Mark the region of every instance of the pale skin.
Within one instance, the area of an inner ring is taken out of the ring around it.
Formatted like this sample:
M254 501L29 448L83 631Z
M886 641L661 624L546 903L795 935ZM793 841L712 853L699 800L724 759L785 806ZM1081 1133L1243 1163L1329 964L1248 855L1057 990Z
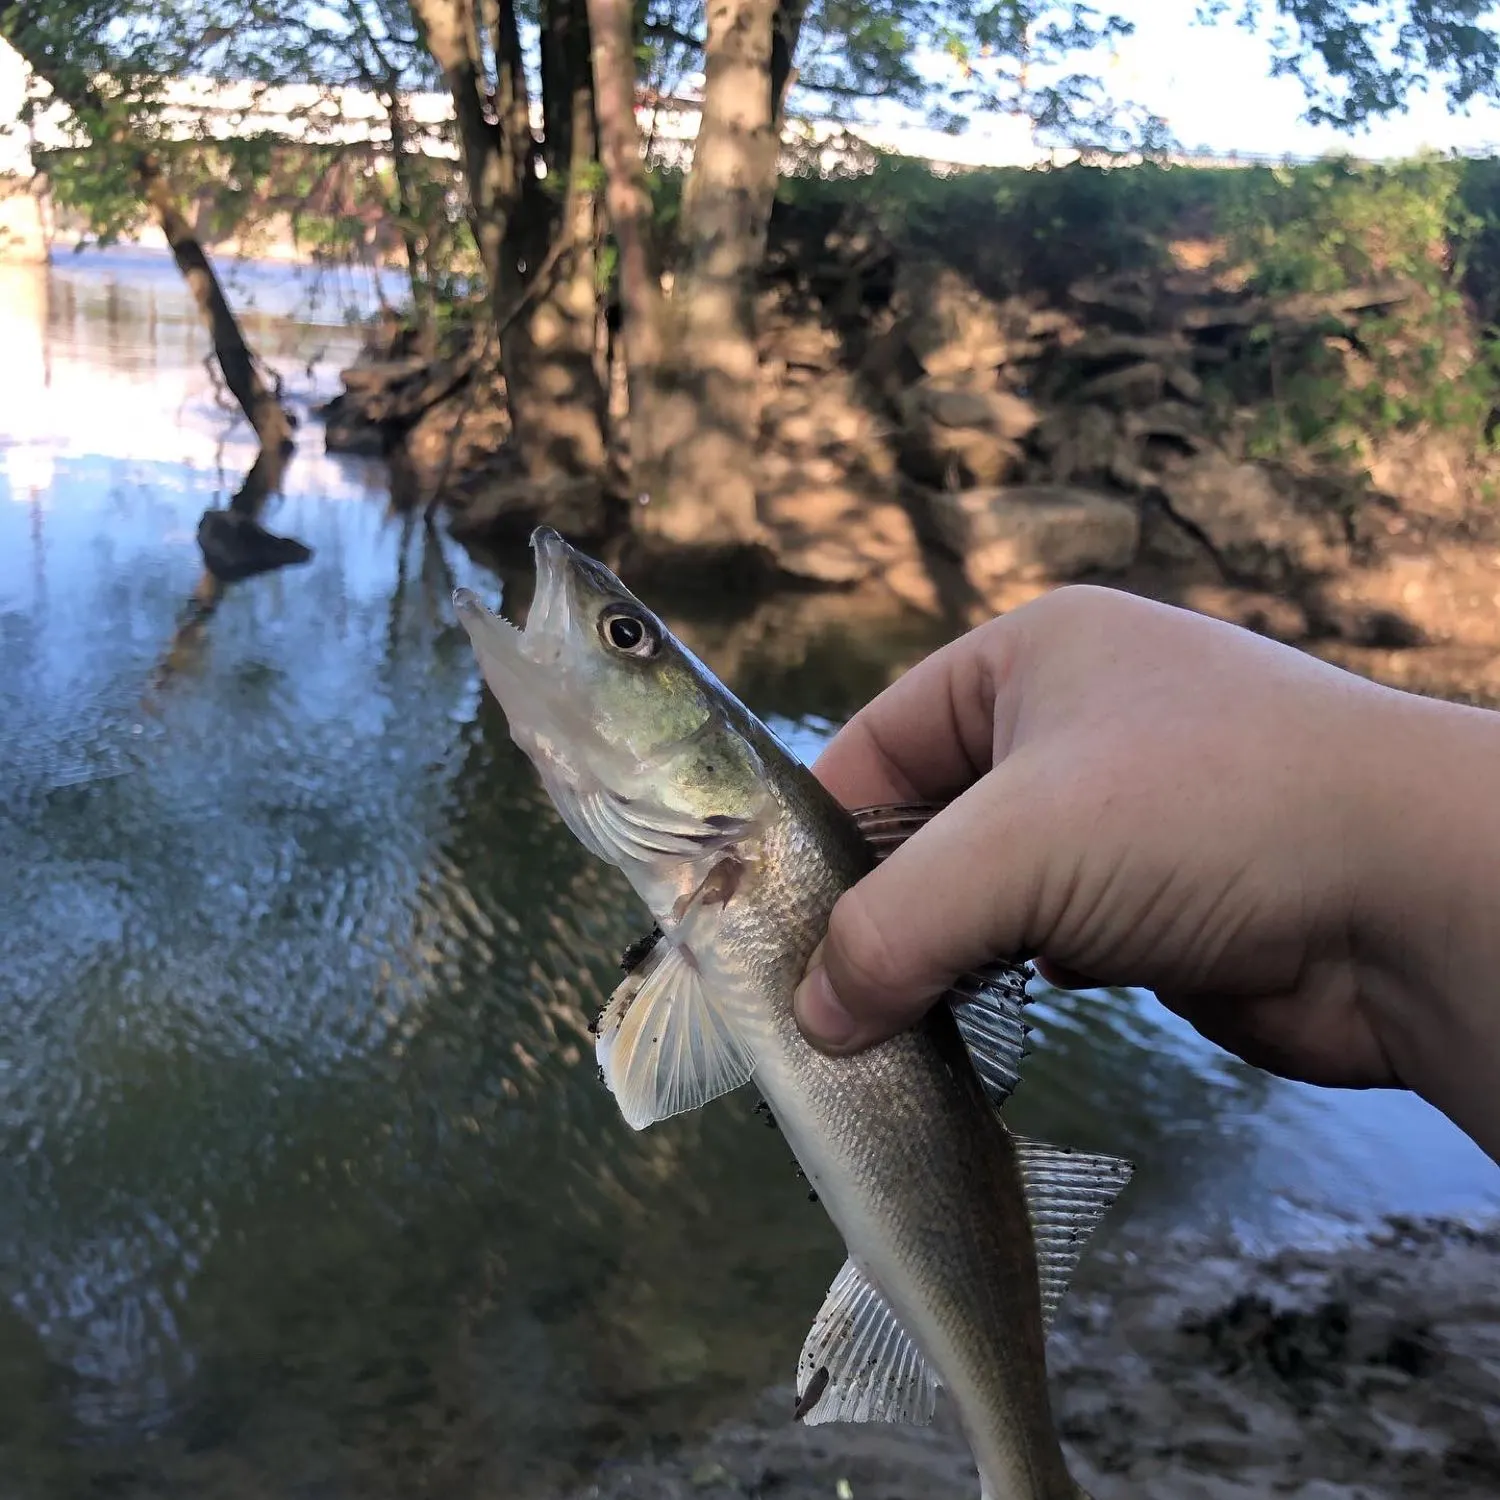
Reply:
M1144 985L1209 1038L1255 1066L1326 1086L1407 1088L1425 1097L1500 1162L1500 715L1389 689L1233 626L1115 591L1073 586L983 625L924 660L858 713L825 750L814 771L845 806L952 799L950 805L838 902L819 959L796 995L803 1032L826 1052L857 1051L911 1024L960 971L998 957L1035 954L1046 977L1066 987Z

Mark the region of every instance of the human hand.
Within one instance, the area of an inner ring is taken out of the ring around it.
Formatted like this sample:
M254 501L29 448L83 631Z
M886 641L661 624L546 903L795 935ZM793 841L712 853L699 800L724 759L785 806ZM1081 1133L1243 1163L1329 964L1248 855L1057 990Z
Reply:
M1348 1086L1430 1085L1431 1066L1410 1057L1423 945L1393 932L1404 916L1418 929L1445 921L1411 889L1411 863L1424 857L1413 806L1394 806L1434 730L1430 714L1479 714L1392 691L1230 625L1107 589L1063 588L971 632L921 663L852 718L816 762L815 773L846 806L956 799L837 903L820 958L796 996L799 1023L824 1051L854 1051L910 1025L960 971L999 957L1037 952L1044 975L1063 986L1144 985L1211 1039L1250 1062L1295 1079ZM1440 903L1457 872L1417 867L1416 878ZM1490 753L1496 717L1481 714Z

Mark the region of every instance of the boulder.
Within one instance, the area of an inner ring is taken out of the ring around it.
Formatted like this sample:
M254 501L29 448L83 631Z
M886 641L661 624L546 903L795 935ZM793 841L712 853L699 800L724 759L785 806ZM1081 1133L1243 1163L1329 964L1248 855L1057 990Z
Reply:
M762 497L761 516L772 538L776 564L785 574L828 585L852 585L920 560L920 546L910 517L902 505L872 498L865 492L846 485L790 482L784 487Z
M1065 408L1050 413L1038 427L1033 445L1046 456L1046 469L1050 478L1064 484L1115 475L1137 464L1142 445L1140 440L1126 430L1121 415L1104 406L1085 405Z
M1134 558L1140 541L1140 520L1134 505L1091 490L1057 485L1032 485L991 488L933 494L929 501L932 525L946 546L964 559L971 582L982 595L1002 580L1064 580L1095 572L1113 572L1127 567Z
M1004 389L928 378L902 393L897 402L902 424L898 442L904 467L916 478L933 485L994 485L1013 475L1021 461L1021 442L1038 424L1039 416L1030 402Z
M907 392L904 405L913 412L920 412L939 425L954 429L970 428L991 431L1010 439L1022 439L1036 427L1040 419L1035 407L1024 398L1002 388L967 385L928 378Z
M1339 515L1300 496L1294 483L1261 463L1234 461L1218 452L1206 452L1160 477L1161 491L1173 515L1203 537L1229 575L1271 589L1297 578L1325 574L1347 565L1350 552Z
M1006 319L1001 307L974 288L963 276L947 266L924 263L914 258L902 261L892 299L907 344L928 374L936 376L958 375L981 370L993 370L1008 359Z

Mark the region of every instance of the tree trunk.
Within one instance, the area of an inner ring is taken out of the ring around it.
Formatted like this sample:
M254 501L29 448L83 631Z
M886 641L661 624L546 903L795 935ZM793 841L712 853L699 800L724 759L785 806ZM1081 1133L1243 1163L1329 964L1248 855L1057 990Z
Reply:
M773 120L778 141L784 121L787 95L796 79L795 54L809 0L781 0L774 19L770 77Z
M635 74L630 0L590 0L608 204L621 259L621 290L630 400L633 488L649 502L637 515L646 537L677 546L738 549L766 540L757 513L755 479L760 420L756 297L779 161L779 125L806 0L709 0L703 107L682 211L680 265L669 301L663 298L650 244L650 208L634 115Z
M633 489L647 499L662 488L660 458L682 434L667 434L658 394L666 389L664 365L667 311L653 237L652 205L634 110L636 82L633 0L588 0L601 160L604 169L606 205L618 255L622 326L630 420L630 452Z
M474 230L489 283L515 447L526 473L539 481L604 472L604 393L594 365L593 195L587 170L570 171L561 212L550 202L535 172L535 147L513 0L496 0L487 17L496 63L497 88L491 93L484 77L477 20L468 0L413 0L413 8L454 99ZM548 128L568 129L585 168L592 149L592 102L587 67L568 69L567 58L587 55L587 37L568 39L574 16L583 30L582 0L547 0L542 17L554 76L546 93L569 100L569 126L548 120ZM584 276L590 287L586 316L577 305ZM571 120L579 112L588 118L589 129L571 130Z
M279 482L280 464L292 448L292 423L275 393L262 381L255 358L199 241L178 209L155 158L148 151L137 159L137 176L143 195L156 217L181 272L197 304L227 386L251 424L276 471L275 479Z
M528 160L521 206L507 252L525 262L540 284L528 296L526 312L500 331L513 419L541 446L542 473L603 474L606 458L604 389L595 361L597 309L595 147L594 109L585 0L544 0L542 7L544 113L550 176L564 182L560 209L550 203ZM518 388L510 372L520 367L531 372ZM512 34L519 80L519 42ZM528 122L525 132L528 149L533 149ZM525 118L524 92L517 119Z

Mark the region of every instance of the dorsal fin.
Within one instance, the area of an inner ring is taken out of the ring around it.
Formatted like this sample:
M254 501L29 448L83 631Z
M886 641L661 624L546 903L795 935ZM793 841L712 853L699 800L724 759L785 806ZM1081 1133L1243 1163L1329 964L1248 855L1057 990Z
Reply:
M1044 1327L1049 1329L1090 1235L1133 1175L1134 1165L1121 1157L1081 1152L1074 1149L1013 1135L1033 1230L1041 1289Z
M998 962L962 976L946 995L970 1057L990 1100L998 1108L1007 1101L1020 1081L1021 1063L1028 1050L1024 1041L1029 1030L1021 1011L1029 999L1025 987L1030 976L1030 965ZM946 804L916 802L873 806L855 810L852 816L878 860L884 859L941 811Z
M882 860L941 811L946 804L921 802L869 806L853 810L851 815L878 860Z

